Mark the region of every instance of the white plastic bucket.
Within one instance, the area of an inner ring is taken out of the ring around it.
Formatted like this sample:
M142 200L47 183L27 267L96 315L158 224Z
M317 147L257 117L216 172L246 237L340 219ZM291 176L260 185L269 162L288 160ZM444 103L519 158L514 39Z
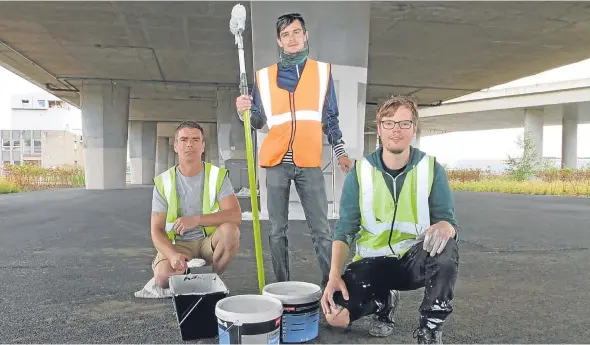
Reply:
M280 344L280 326L283 309L281 301L271 297L259 295L237 295L221 299L216 305L215 311L218 321L218 326L219 344Z
M263 288L263 295L275 298L281 301L283 305L283 312L281 326L281 343L298 343L310 341L318 336L319 328L319 311L321 295L321 288L317 285L305 282L292 281L269 284Z

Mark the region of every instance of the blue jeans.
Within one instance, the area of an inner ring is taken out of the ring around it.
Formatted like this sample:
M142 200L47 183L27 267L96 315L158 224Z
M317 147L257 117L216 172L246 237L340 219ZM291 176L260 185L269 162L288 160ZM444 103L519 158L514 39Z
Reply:
M267 205L271 226L269 240L274 271L277 281L289 281L290 277L287 230L288 226L288 212L291 181L293 181L300 199L311 234L316 255L322 274L322 284L327 283L329 275L331 258L332 234L327 216L328 204L324 177L321 168L300 168L291 164L280 164L274 167L266 169Z

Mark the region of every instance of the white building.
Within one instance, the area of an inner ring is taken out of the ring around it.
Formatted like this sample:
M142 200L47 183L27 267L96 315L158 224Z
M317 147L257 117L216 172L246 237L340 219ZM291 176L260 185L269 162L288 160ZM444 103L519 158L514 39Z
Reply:
M27 94L13 96L8 113L8 125L0 129L0 140L2 144L1 165L10 164L17 165L26 164L35 165L47 168L60 166L83 167L82 133L79 110L58 98L49 94Z

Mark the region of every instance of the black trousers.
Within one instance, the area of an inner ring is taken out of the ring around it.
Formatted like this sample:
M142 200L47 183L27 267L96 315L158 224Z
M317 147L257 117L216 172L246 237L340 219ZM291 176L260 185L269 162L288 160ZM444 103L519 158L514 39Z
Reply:
M450 239L442 253L431 257L429 253L422 248L424 242L419 242L400 258L386 257L367 258L351 263L346 269L342 277L346 285L349 295L349 301L344 300L339 290L334 295L334 302L348 309L351 322L364 316L377 313L385 314L390 311L386 308L378 312L378 306L377 302L386 303L390 290L407 291L425 287L424 297L419 310L421 315L420 326L433 329L442 326L445 320L453 311L452 304L454 288L458 273L459 258L458 245L454 239Z

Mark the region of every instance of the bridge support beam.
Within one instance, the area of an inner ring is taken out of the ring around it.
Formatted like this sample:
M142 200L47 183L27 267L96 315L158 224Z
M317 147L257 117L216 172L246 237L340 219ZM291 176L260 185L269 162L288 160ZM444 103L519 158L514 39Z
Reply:
M171 167L175 165L175 156L176 154L174 150L174 146L173 145L169 145L168 148L168 167Z
M578 118L579 104L574 103L564 105L562 119L562 157L561 164L562 168L577 168L577 136Z
M130 87L120 84L83 84L81 98L82 129L84 138L84 155L85 181L86 189L122 189L126 187L127 146L128 136L129 104Z
M524 109L524 131L529 134L534 145L534 148L538 155L540 163L543 156L543 139L544 117L544 111L536 109Z
M416 135L413 138L411 145L416 148L420 148L420 147L421 130L417 129Z
M169 137L162 137L158 136L156 146L156 161L155 165L156 175L158 175L162 173L168 169L168 155Z
M156 141L157 129L157 122L153 121L129 121L129 153L131 169L131 184L152 184L155 172Z

